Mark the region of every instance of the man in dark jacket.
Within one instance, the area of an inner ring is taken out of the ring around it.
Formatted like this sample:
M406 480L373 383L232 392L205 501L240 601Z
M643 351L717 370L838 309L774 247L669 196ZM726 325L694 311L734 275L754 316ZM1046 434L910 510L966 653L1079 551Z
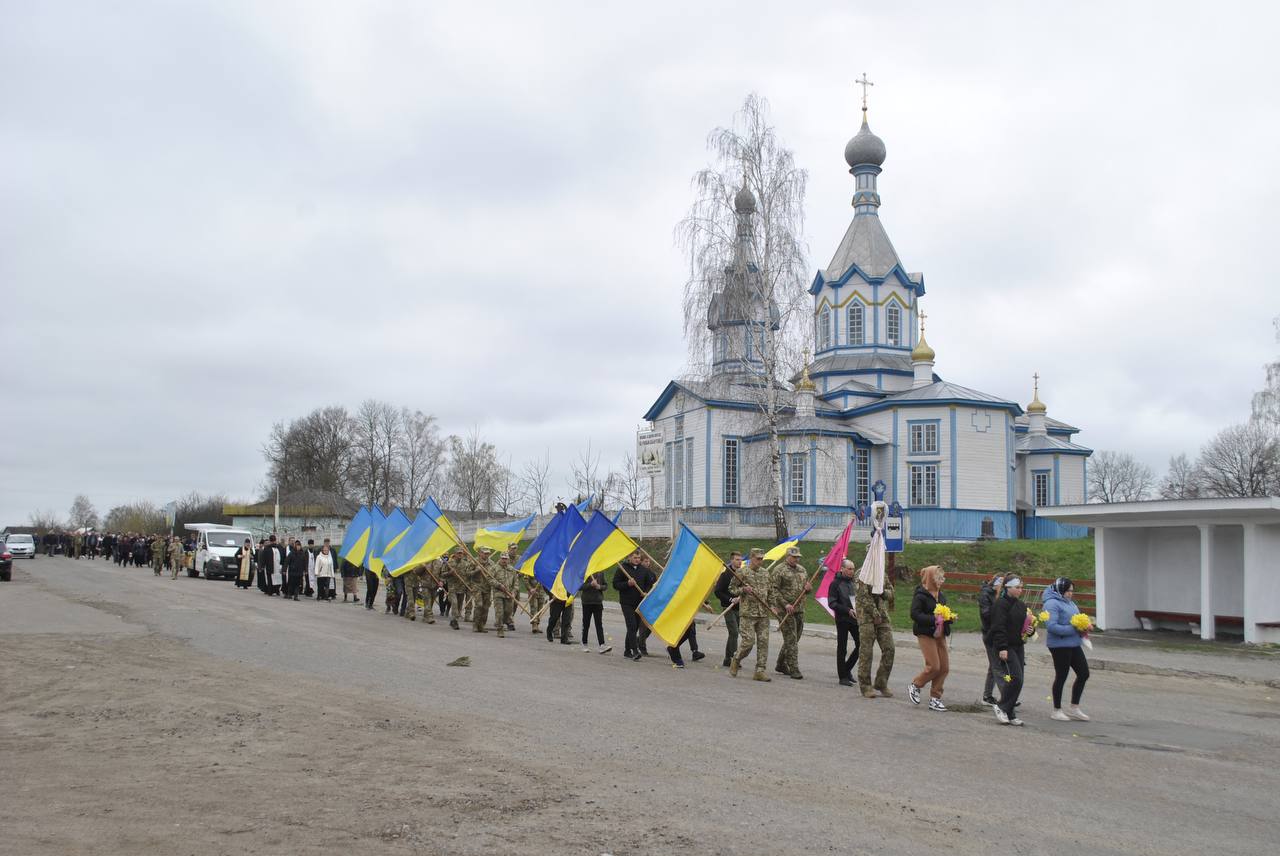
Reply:
M998 574L982 584L977 600L980 617L982 636L989 664L985 680L982 701L987 704L995 705L996 701L993 694L995 677L996 658L991 646L986 641L989 634L992 610L998 593L997 589L1003 582L1003 575Z
M997 673L1001 679L998 683L1001 689L1001 695L995 716L1001 723L1020 726L1024 723L1017 718L1015 710L1022 687L1025 659L1022 631L1026 621L1027 607L1020 599L1023 589L1021 578L1012 577L1006 580L1001 596L997 598L993 607L988 641L996 653L999 663Z
M648 636L647 628L643 628L636 610L641 601L657 580L638 549L624 563L620 564L613 577L612 585L619 593L619 601L626 625L624 655L636 661L647 655L644 640Z
M742 552L732 551L725 569L720 576L713 592L719 601L722 610L727 610L724 615L724 623L728 632L723 667L728 668L738 646L739 628L739 620L738 599L731 594L730 587L734 580L734 573L740 569L742 564Z
M287 585L286 596L295 601L299 600L299 593L306 578L310 554L305 550L300 540L295 540L286 561L287 575Z
M857 662L860 651L860 637L854 602L854 579L857 569L853 562L846 559L831 583L828 593L828 608L833 612L837 631L837 672L841 686L852 687L856 685L853 679L853 669ZM852 653L846 656L848 639L852 637L854 645Z

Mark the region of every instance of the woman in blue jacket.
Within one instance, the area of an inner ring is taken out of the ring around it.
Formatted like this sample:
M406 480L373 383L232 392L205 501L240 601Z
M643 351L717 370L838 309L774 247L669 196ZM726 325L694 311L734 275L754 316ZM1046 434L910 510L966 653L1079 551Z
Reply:
M1079 707L1085 683L1089 677L1089 668L1083 649L1083 636L1071 623L1071 617L1081 611L1073 598L1074 593L1072 580L1059 576L1044 595L1044 609L1050 614L1046 625L1047 644L1053 660L1055 675L1052 687L1052 698L1054 709L1051 719L1059 721L1088 721L1089 717ZM1071 691L1071 703L1065 712L1062 708L1062 694L1069 671L1074 671L1075 677Z

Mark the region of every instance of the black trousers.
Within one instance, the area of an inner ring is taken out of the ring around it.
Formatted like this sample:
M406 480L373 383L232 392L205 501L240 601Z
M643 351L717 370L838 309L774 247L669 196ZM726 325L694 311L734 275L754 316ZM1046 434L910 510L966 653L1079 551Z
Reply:
M1001 691L1000 699L998 705L1010 719L1015 718L1015 708L1022 689L1024 675L1023 648L1007 648L1007 660L1003 661L998 659L998 651L996 662L1000 664L997 668L997 682Z
M552 597L549 609L548 622L546 634L549 641L553 639L557 626L559 625L560 642L569 643L571 635L572 606Z
M602 625L603 603L582 603L582 645L588 645L589 632L592 621L595 623L597 643L602 646L606 643Z
M1055 676L1052 686L1052 698L1054 709L1061 709L1062 694L1069 671L1075 671L1075 677L1071 691L1071 704L1078 706L1086 683L1090 675L1088 664L1082 647L1077 646L1068 648L1056 648L1050 649L1055 671Z
M860 639L859 626L856 621L841 621L836 624L837 636L837 673L840 680L853 680L853 671L858 659L860 650ZM853 652L846 656L848 639L851 637L853 641Z
M318 577L316 582L317 590L317 598L321 600L332 599L336 594L333 585L334 580L331 578Z
M984 641L984 646L986 650L988 661L988 669L984 683L983 696L983 700L994 699L994 688L998 667L998 656L992 646Z
M294 597L300 593L305 575L305 570L297 571L290 569L287 571L285 596Z
M365 575L366 587L365 604L367 609L372 609L374 605L380 582L378 575L371 571L366 570Z
M626 627L624 649L625 653L633 654L639 652L647 653L645 643L650 633L648 627L643 625L635 607L624 604L621 607Z
M673 663L678 664L683 664L683 659L679 648L688 640L692 652L698 652L698 646L696 632L696 624L691 623L689 627L684 633L676 646L668 646L667 651L669 656Z

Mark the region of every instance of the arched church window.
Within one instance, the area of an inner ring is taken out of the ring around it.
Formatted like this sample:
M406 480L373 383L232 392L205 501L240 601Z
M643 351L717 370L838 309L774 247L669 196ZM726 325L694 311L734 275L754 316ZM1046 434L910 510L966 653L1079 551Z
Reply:
M848 306L847 313L847 336L848 344L854 346L864 345L864 310L863 305L855 301Z
M816 338L818 350L824 350L831 347L832 331L831 332L832 316L829 307L824 306L820 312L818 318L817 333Z
M901 346L901 309L896 303L891 301L887 306L886 313L886 344L890 346Z

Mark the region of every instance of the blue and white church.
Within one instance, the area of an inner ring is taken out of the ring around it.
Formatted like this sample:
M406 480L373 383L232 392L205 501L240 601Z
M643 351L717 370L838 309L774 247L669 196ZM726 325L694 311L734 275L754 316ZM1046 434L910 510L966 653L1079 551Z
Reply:
M818 271L809 289L813 307L813 359L790 385L776 385L783 415L778 427L783 503L788 512L847 512L872 501L874 486L882 483L886 500L903 506L912 540L977 540L987 530L998 539L1078 537L1084 530L1037 516L1037 508L1085 503L1089 449L1073 441L1080 428L1049 416L1036 380L1028 406L945 379L935 372L936 353L926 342L920 300L926 294L924 276L904 267L881 220L878 182L886 156L885 143L870 130L864 103L861 127L843 151L854 180L853 218L829 265ZM739 240L720 291L707 308L712 347L709 375L700 380L672 380L643 417L662 437L665 470L654 482L654 506L680 509L743 510L771 505L770 435L762 412L759 355L752 338L777 328L777 308L750 299L750 277L755 271L749 240L756 199L744 188L734 200ZM746 348L729 346L745 335Z

